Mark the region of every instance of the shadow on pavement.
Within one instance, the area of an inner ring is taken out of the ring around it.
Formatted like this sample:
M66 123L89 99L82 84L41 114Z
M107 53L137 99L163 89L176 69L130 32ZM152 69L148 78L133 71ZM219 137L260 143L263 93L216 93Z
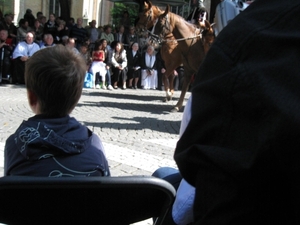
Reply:
M82 122L87 126L90 126L99 128L103 129L107 128L109 129L124 130L143 130L148 129L152 131L161 132L172 134L178 134L179 132L180 125L181 121L160 120L155 118L135 117L131 118L131 119L119 117L113 117L114 119L133 121L137 123L111 123L109 122L97 123L81 121Z
M114 91L104 92L83 92L82 95L95 96L112 98L123 99L132 100L151 101L162 101L165 97L165 93L163 92L159 92L157 91L156 95L144 95L147 93L143 93L143 90L137 90L135 94L130 93L126 93L126 90L122 93ZM173 97L173 101L178 101L178 99L177 97ZM162 96L157 96L157 94L159 94ZM153 90L154 92L156 91L154 90Z
M147 112L153 114L170 114L171 109L175 106L171 105L167 104L151 104L150 102L142 103L130 103L126 102L122 103L118 102L99 102L83 101L85 102L78 103L76 107L83 107L90 106L95 107L114 108L124 110L136 111L143 112ZM174 101L174 105L175 105L176 101ZM182 112L182 109L179 111Z

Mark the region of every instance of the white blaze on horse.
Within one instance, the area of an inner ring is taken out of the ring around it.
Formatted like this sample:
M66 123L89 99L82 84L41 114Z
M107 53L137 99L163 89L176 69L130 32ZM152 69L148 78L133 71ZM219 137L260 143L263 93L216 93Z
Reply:
M208 21L205 21L202 28L200 29L189 23L179 16L173 13L169 12L169 5L163 13L158 7L152 6L151 2L144 2L144 10L140 13L137 25L138 29L145 27L148 29L154 26L154 34L160 37L162 45L161 50L162 59L163 59L165 63L166 71L163 78L166 95L167 100L171 99L174 91L173 84L174 75L173 74L174 70L183 63L184 67L184 79L180 97L176 105L171 111L179 111L183 104L184 97L189 87L191 81L192 75L196 73L205 55L214 39L214 32Z

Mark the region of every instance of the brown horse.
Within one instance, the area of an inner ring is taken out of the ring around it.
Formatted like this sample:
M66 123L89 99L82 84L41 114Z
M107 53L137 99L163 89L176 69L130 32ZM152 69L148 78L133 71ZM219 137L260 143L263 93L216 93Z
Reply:
M170 12L169 6L167 6L165 12L160 15L156 24L154 28L154 34L160 36L163 41L168 41L164 38L171 34L175 37L178 43L177 48L180 52L184 67L184 80L180 98L175 108L179 110L182 107L185 94L190 84L193 73L194 75L198 70L200 65L211 45L214 40L214 33L213 29L208 21L205 21L205 26L200 29L196 28L194 25L187 22L182 17Z
M163 100L166 101L171 100L174 92L174 70L179 67L182 63L182 59L181 59L179 50L177 48L178 43L171 33L165 38L168 38L168 41L161 44L160 53L163 60L165 64L166 70L162 77L163 79L164 86L166 93L166 98ZM143 30L141 31L147 30L154 26L154 23L163 12L158 7L153 5L150 1L144 1L144 9L139 15L139 19L136 25L137 30Z
M201 58L200 63L205 54L208 50L214 39L214 33L208 21L205 22L205 27L203 27L202 34L200 34L200 29L197 29L194 25L187 23L184 19L180 17L184 22L184 26L190 27L193 33L189 32L184 36L179 38L175 37L172 32L165 32L162 40L161 53L162 58L165 62L166 70L163 77L164 85L166 93L166 98L167 100L171 99L174 91L173 82L174 78L173 71L183 63L184 65L184 80L180 98L175 106L171 111L179 111L183 104L185 94L190 84L192 75L196 72L200 64L198 59L196 66L192 66L197 68L192 70L189 61L190 56L186 56L191 53L188 51L183 51L183 43L186 43L187 49L191 48L193 45L193 49L196 42L198 47L197 50L198 54L192 56L195 58ZM144 10L140 13L139 18L137 25L137 29L148 29L155 25L155 22L157 21L156 31L159 29L161 21L162 15L167 15L168 13L161 11L157 6L152 6L151 2L147 1L144 4ZM202 39L200 38L202 35Z

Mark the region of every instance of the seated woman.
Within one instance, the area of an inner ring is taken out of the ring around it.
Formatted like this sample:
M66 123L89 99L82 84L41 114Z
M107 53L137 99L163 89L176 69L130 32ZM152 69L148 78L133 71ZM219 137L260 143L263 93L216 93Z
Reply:
M138 51L139 47L138 42L137 44L136 42L132 44L128 52L127 51L128 67L128 79L129 79L128 83L128 87L131 88L137 89L137 86L140 75L141 55ZM132 83L134 79L134 87Z
M126 52L123 46L120 42L116 42L113 46L114 46L112 53L112 58L111 58L113 77L114 85L114 89L118 89L118 83L120 79L121 76L122 80L122 89L124 90L126 89L127 69L127 61Z
M111 84L111 75L110 71L111 65L111 57L112 52L109 50L108 49L107 41L104 39L100 39L99 42L100 46L100 50L103 50L105 54L105 58L104 62L106 65L106 85L108 90L112 90L113 88Z
M158 64L156 58L156 57L153 46L149 45L145 53L143 53L141 62L141 66L142 72L141 71L142 76L141 81L141 86L143 86L143 89L156 89L158 84L157 71Z
M105 52L100 48L101 46L102 45L98 42L97 42L94 49L95 49L92 53L92 64L90 70L90 71L93 75L93 86L95 89L96 73L99 73L100 76L102 81L102 89L106 89L105 83L106 69L106 64L104 63L105 57Z

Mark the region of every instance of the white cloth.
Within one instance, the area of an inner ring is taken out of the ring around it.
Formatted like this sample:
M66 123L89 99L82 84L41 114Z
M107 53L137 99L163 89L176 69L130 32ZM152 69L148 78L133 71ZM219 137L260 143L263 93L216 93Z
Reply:
M94 61L91 66L90 72L93 74L94 81L96 77L96 74L98 71L102 79L103 85L105 82L105 77L107 72L106 69L106 64L104 62L100 61Z
M189 184L183 179L182 179L177 191L176 197L172 208L172 215L174 222L178 225L185 225L190 223L193 222L193 208L195 196L195 188ZM181 137L187 126L191 118L191 110L192 96L190 96L190 97L185 106L185 107L181 123L179 135Z
M144 89L156 89L158 84L157 71L158 70L152 69L148 69L152 71L152 75L149 75L147 71L148 71L147 69L143 69L141 73L141 79L142 77L141 83L141 87L142 85ZM145 64L147 68L152 68L154 65L156 58L156 57L154 54L150 56L150 55L146 53L145 56Z
M158 84L157 71L152 69L153 73L152 75L148 75L147 72L147 70L142 70L141 75L141 87L142 85L144 89L156 89Z
M151 55L151 57L149 54L145 54L145 63L148 68L152 68L156 59L156 56L155 55Z
M136 53L137 52L132 50L132 54L134 58L136 54Z
M32 44L28 44L24 41L21 41L16 47L13 53L13 59L15 59L19 57L28 56L30 57L36 52L40 49L39 45L33 42Z

